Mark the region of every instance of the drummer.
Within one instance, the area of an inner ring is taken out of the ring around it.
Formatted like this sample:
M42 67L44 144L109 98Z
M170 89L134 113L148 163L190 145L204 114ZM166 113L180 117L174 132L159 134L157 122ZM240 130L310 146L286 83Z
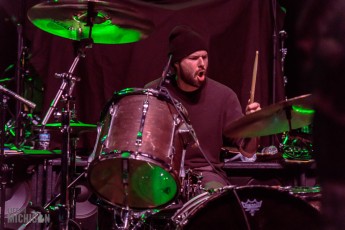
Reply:
M208 64L208 46L205 40L195 31L187 26L182 25L174 28L169 35L169 55L171 55L171 67L175 73L170 76L165 78L163 82L161 78L148 83L145 87L149 88L164 87L168 89L172 97L180 101L188 111L190 121L192 126L195 131L199 144L189 145L187 148L185 160L185 170L190 169L195 173L202 175L202 184L205 189L209 189L221 187L229 184L226 174L222 169L223 164L220 160L220 154L223 141L230 144L239 149L242 154L247 157L252 157L257 150L258 142L257 138L240 138L234 139L227 137L227 127L234 121L244 115L238 98L234 91L228 87L214 80L207 76ZM261 109L259 102L248 103L245 110L245 115Z

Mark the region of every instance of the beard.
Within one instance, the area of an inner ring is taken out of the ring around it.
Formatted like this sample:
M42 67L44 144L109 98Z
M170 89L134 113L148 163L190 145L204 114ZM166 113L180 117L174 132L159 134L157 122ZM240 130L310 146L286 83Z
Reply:
M196 76L195 76L188 72L184 71L184 70L185 69L181 68L180 75L180 79L187 84L198 88L202 86L205 82L205 77L202 81ZM204 72L206 78L206 71L205 73Z

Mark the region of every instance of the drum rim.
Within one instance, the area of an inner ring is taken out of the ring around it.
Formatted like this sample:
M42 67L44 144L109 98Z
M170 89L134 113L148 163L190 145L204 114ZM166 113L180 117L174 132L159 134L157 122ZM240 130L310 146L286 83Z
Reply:
M194 197L185 203L181 208L177 210L173 216L171 217L171 221L177 226L182 227L188 223L188 218L204 207L210 201L215 199L224 194L232 189L236 189L236 186L233 186L229 185L231 186L226 186L206 191Z
M187 110L182 103L178 100L174 98L171 98L168 94L153 88L126 88L119 91L114 92L112 97L107 102L103 108L101 112L101 114L99 122L103 122L109 109L112 105L116 104L123 98L127 96L140 95L147 95L162 98L167 102L171 104L172 106L178 104L179 110L182 114L184 116L184 120L188 123L190 124L188 112Z

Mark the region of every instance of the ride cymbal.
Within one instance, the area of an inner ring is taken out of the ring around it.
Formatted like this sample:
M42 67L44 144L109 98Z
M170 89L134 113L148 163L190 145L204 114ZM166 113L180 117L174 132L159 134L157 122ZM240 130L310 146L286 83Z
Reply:
M304 95L290 99L285 100L275 104L269 106L258 111L244 116L231 124L227 129L226 135L232 137L253 137L264 136L281 133L306 126L311 124L314 111L312 107L312 97L309 93L308 95Z
M119 1L115 3L106 2L95 0L78 0L66 1L51 1L38 4L29 9L27 14L30 21L37 27L42 30L57 36L78 41L84 39L92 38L94 43L105 44L121 44L135 42L140 40L146 38L153 29L153 23L146 18L142 13L138 11L138 6L130 1Z

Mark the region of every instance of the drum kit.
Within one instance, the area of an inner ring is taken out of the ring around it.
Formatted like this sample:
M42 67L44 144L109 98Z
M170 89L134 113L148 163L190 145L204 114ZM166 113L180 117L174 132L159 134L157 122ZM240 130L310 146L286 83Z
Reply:
M169 220L165 227L176 229L199 229L206 226L235 227L242 229L272 229L278 225L270 226L267 220L272 217L259 217L262 203L266 201L270 206L265 208L270 214L275 214L269 209L275 207L275 202L281 205L281 211L273 216L277 221L285 211L298 220L296 223L303 226L303 221L318 216L294 198L267 187L239 188L230 186L212 191L205 191L196 196L195 188L202 190L198 182L189 183L195 175L187 173L184 167L184 156L187 146L196 143L197 139L188 119L188 113L181 103L171 97L169 93L159 88L153 89L127 88L114 93L102 112L100 121L97 126L73 121L71 117L70 101L72 91L78 79L73 72L80 59L85 56L85 49L91 47L93 43L106 44L120 44L138 41L147 37L153 29L153 24L142 15L136 4L131 1L112 3L100 1L77 0L79 1L54 1L41 3L32 7L28 12L28 19L40 29L54 35L80 42L79 52L67 73L55 74L63 80L59 90L42 122L36 126L38 130L61 131L62 135L61 162L61 193L42 208L47 209L58 200L59 229L78 228L69 224L73 219L70 209L74 198L70 196L74 184L82 177L86 177L92 192L96 195L98 204L108 208L120 214L113 227L119 229L144 229L146 218L158 211L163 211L177 203L181 196L188 196L188 201L179 208ZM270 135L296 129L311 124L312 112L312 95L305 95L283 101L246 116L233 123L226 135L234 137L253 137ZM71 137L86 131L97 131L96 141L85 172L75 178L73 172L76 154L71 152ZM60 100L64 106L60 123L47 123ZM289 202L295 202L301 208L297 210L290 210ZM31 106L30 102L16 95L17 99ZM305 219L301 219L307 209L311 214ZM253 190L260 197L252 197ZM301 215L291 213L299 210ZM284 225L288 223L291 219L285 219ZM0 87L0 89L5 94L9 93ZM160 118L164 113L164 119ZM27 223L23 229L31 223ZM254 226L265 226L260 228Z

